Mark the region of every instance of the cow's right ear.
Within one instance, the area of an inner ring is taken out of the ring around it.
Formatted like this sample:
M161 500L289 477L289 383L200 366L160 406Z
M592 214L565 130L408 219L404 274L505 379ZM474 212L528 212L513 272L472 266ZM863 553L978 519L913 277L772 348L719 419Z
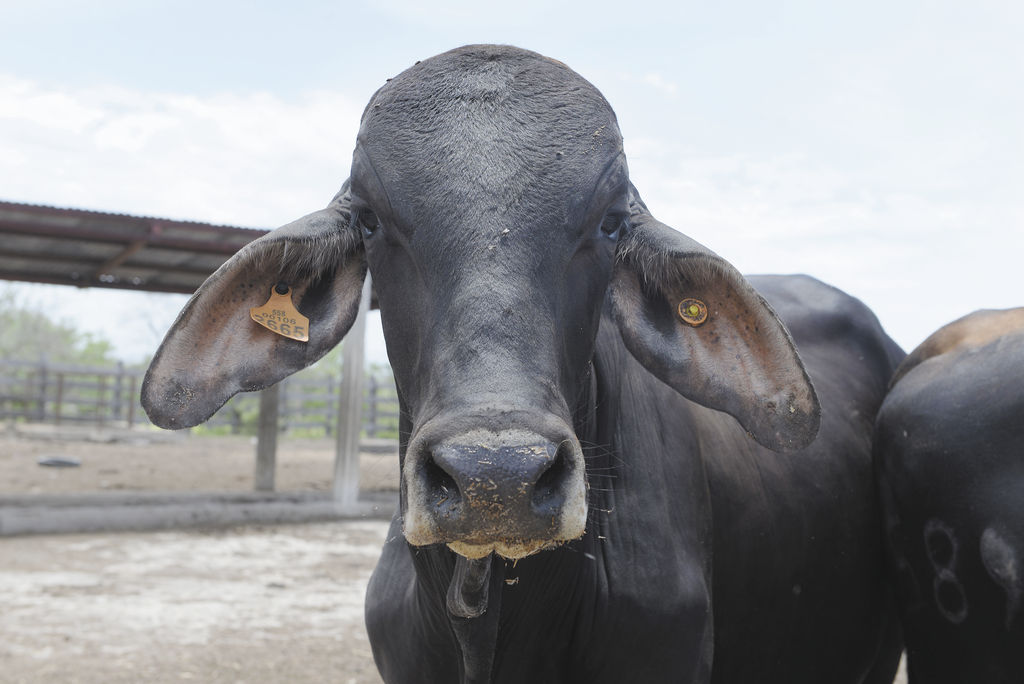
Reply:
M188 302L165 337L148 370L142 386L142 404L153 423L164 428L189 428L207 419L236 392L262 390L319 359L340 341L356 319L367 266L360 233L351 223L350 200L347 182L329 206L277 229L245 246L209 277ZM273 290L285 290L298 312L309 319L307 342L282 336L252 320L249 309L267 304Z
M731 264L691 239L654 219L632 188L630 232L619 244L610 292L612 312L627 348L649 371L690 400L732 414L761 445L777 450L801 449L815 439L820 421L820 405L787 329L764 300Z

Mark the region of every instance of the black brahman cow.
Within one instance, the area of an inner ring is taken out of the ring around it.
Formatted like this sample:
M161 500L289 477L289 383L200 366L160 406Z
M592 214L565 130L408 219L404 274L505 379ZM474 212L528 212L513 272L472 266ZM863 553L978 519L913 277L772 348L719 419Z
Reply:
M891 561L906 638L910 681L915 684L1019 684L1024 681L1024 408L1024 307L1001 311L979 311L945 326L926 340L900 366L877 419L875 453Z
M401 506L367 593L366 619L375 659L386 682L730 682L842 684L891 681L900 641L884 583L884 556L870 461L870 429L900 352L861 303L807 276L745 279L721 257L654 219L631 184L614 111L594 87L560 62L508 46L467 46L419 63L383 85L364 111L349 179L328 207L279 229L242 249L201 287L170 331L149 369L142 400L154 423L168 427L194 426L239 391L263 388L316 360L340 340L353 322L364 274L371 271L401 403ZM276 334L249 319L275 286L309 319L307 342Z

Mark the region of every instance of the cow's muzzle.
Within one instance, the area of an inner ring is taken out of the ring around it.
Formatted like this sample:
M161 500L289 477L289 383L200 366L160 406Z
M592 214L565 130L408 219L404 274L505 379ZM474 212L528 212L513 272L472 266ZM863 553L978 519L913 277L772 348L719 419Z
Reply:
M413 440L407 453L403 477L406 494L405 537L414 545L445 543L453 550L468 558L479 558L493 552L508 558L520 558L583 535L587 516L584 465L581 449L575 436L566 428L549 437L526 430L506 430L498 432L474 430L436 441Z

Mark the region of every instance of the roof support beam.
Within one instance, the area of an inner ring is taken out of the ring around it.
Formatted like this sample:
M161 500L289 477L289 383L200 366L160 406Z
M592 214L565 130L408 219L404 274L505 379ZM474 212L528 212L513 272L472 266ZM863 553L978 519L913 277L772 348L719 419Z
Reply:
M132 242L118 253L99 266L95 271L93 275L93 279L98 279L103 275L109 273L120 265L147 245L149 241L143 240L138 240Z

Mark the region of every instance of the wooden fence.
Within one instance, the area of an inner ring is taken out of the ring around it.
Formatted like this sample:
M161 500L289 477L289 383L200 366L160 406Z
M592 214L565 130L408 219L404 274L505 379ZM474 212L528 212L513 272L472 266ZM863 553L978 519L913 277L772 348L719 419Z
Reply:
M112 367L101 367L6 360L0 360L0 420L10 420L59 424L66 423L91 424L100 427L128 427L148 424L148 420L139 403L139 392L144 371L119 365ZM333 435L337 421L338 401L338 377L298 373L282 381L279 399L280 431L296 435L314 437ZM367 437L397 437L399 403L391 376L367 376L363 413L363 434ZM199 429L244 434L256 434L259 400L256 394L244 393L233 398Z

